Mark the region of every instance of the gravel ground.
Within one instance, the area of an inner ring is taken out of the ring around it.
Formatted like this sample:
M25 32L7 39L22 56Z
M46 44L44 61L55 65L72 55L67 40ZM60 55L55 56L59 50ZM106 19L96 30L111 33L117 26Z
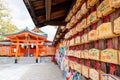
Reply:
M0 68L0 80L63 80L63 75L61 71L58 67L58 66L53 63L40 63L36 64L4 64L2 65L1 63Z
M39 63L41 64L36 64L31 66L29 70L25 73L25 76L24 74L20 80L63 80L63 76L62 73L58 67L58 66L52 63Z

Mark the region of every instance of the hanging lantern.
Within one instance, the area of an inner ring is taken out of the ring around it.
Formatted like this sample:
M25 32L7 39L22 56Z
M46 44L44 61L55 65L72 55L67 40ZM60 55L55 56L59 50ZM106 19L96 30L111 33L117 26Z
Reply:
M31 48L34 48L34 44L31 44Z
M27 49L28 49L28 47L27 43L22 44L25 46L22 48Z
M21 44L21 47L24 48L24 44Z
M16 52L16 48L15 49L14 47L13 52Z

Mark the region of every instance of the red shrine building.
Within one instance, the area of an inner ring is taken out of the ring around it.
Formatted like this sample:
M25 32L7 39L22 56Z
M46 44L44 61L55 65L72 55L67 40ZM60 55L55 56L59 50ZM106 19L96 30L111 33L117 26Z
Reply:
M51 56L53 60L53 56L55 55L55 48L53 46L47 45L53 42L47 40L47 34L43 32L36 28L32 31L28 30L28 28L27 28L23 30L15 33L9 34L5 34L4 36L10 40L8 41L6 41L0 42L0 56L15 57L15 63L17 63L18 58L21 57L27 57L25 56L31 57L35 57L36 59L36 63L38 63L38 57L43 56Z

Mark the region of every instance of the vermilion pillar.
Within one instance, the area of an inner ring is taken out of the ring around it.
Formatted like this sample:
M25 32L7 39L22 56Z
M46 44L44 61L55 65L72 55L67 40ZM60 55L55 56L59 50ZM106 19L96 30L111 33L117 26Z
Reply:
M19 50L19 41L17 41L16 50L15 59L15 63L17 63Z
M36 63L38 63L38 55L39 51L38 42L36 42Z

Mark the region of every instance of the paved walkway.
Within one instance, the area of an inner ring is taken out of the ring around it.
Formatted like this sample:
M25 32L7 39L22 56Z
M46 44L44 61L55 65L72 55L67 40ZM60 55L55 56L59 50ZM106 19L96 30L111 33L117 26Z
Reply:
M58 67L58 66L53 63L39 63L37 64L3 64L5 65L0 64L0 80L63 80L63 76L62 73Z

